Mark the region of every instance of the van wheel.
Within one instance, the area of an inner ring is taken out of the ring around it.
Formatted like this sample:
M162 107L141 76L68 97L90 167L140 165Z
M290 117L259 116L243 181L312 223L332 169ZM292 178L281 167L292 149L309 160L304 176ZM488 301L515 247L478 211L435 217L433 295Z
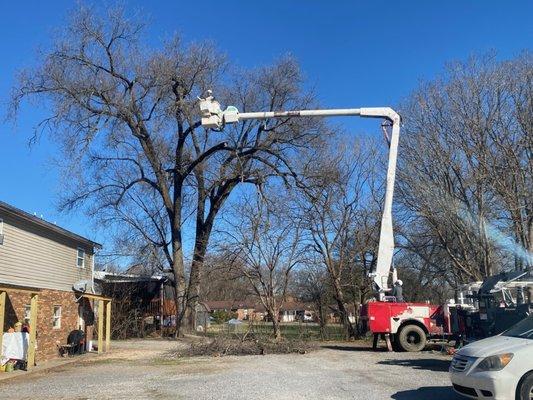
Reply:
M427 341L426 333L423 329L416 325L411 324L403 327L398 335L398 344L400 348L404 351L409 352L416 352L421 351L425 348Z
M517 400L533 400L533 373L530 373L524 377L522 380L520 385L518 389L518 393Z

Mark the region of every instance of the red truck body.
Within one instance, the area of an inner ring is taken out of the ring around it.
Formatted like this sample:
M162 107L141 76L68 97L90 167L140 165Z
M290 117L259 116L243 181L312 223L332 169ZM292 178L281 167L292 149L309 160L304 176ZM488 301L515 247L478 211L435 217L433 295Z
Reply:
M449 333L449 313L445 313L445 306L422 303L388 302L375 301L363 305L361 309L361 320L365 323L368 330L375 334L396 334L404 326L410 324L414 324L424 328L428 336L444 335Z

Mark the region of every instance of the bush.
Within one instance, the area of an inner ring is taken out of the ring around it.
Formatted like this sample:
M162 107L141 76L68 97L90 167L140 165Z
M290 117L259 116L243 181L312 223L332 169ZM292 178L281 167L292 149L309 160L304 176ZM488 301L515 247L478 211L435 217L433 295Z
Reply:
M220 323L224 323L232 319L237 317L237 314L235 313L222 310L217 310L213 312L212 316L214 320L214 322L220 324Z

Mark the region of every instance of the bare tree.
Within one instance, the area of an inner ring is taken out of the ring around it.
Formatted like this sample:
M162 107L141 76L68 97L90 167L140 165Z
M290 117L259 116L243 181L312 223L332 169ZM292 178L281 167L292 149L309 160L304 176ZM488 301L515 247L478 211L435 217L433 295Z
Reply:
M199 295L203 262L215 220L232 191L241 184L257 184L275 175L292 179L291 157L315 138L322 127L318 122L307 120L276 120L262 124L250 122L217 133L201 128L197 111L197 97L212 89L221 94L222 100L243 110L254 109L267 110L301 108L309 106L313 99L301 90L301 76L297 65L291 58L284 58L272 66L253 71L238 71L230 68L224 57L209 44L203 43L185 46L177 36L156 50L142 43L144 24L137 19L127 17L121 9L114 9L103 15L84 7L74 11L69 23L36 68L21 72L19 82L13 91L12 111L15 116L19 105L26 97L41 100L50 115L39 123L36 135L47 129L64 152L62 162L66 185L62 208L85 207L92 216L115 230L117 235L134 240L140 238L163 255L166 265L173 271L176 293L178 335L193 324L193 314ZM184 244L189 237L193 243L191 268L186 266ZM191 220L193 234L187 234L189 216Z
M277 199L267 203L263 197L252 199L248 198L240 207L232 222L228 221L231 227L226 234L227 240L224 246L225 250L233 256L234 264L248 281L254 293L266 311L267 315L273 326L273 333L276 339L281 339L281 332L279 322L279 312L285 300L293 269L302 262L303 248L301 241L301 228L300 223L292 218L286 207L286 202Z
M319 323L321 339L325 339L326 335L327 314L328 310L329 302L331 298L331 291L329 283L329 277L326 270L323 267L318 257L314 257L305 261L301 269L297 270L293 292L301 301L312 303Z
M433 304L443 304L449 299L454 297L454 292L450 284L442 274L429 267L427 263L414 252L402 249L395 258L395 265L399 272L399 276L403 282L405 300L411 302L424 302L429 301Z
M255 295L250 289L247 279L243 277L240 268L236 268L232 259L227 257L228 254L222 253L209 254L204 261L204 267L202 281L201 299L205 301L210 300L219 300L240 301L247 300Z
M364 245L370 241L366 237L363 243L355 243L355 237L359 229L358 222L362 222L368 215L367 211L373 202L372 196L376 194L373 187L369 186L370 179L375 172L375 164L378 159L373 146L365 146L345 140L343 146L336 143L328 149L324 149L322 158L315 166L320 173L313 174L300 200L298 201L302 220L310 241L309 249L318 255L329 276L334 297L347 337L355 337L356 331L350 320L347 305L348 301L346 279L352 269L357 255L365 252ZM378 243L374 242L373 251Z
M422 86L405 106L402 113L405 125L400 154L399 177L399 197L402 203L411 213L404 237L408 248L424 260L424 264L452 283L481 279L501 269L520 268L533 262L531 237L533 232L532 206L533 188L532 138L533 134L532 112L532 57L528 52L511 61L498 62L490 55L450 65L444 77Z

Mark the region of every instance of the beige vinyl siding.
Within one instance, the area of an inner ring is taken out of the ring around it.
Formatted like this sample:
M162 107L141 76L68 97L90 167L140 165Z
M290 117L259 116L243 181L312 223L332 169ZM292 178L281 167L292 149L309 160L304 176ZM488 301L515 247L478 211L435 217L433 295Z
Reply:
M74 283L80 280L91 280L93 249L49 230L14 216L0 213L0 217L3 221L4 244L0 246L0 284L2 283L58 290L71 291ZM77 268L77 250L79 246L85 250L85 268Z

